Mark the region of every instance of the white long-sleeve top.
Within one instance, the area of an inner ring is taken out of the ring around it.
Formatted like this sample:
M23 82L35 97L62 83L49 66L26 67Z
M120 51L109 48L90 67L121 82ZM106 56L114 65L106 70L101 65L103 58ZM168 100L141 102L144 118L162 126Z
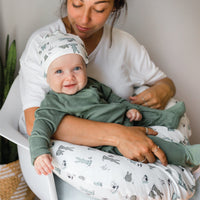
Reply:
M102 37L97 47L89 56L89 62L87 69L88 76L96 79L112 88L113 91L118 95L126 99L134 93L134 86L150 85L159 80L167 76L153 63L144 47L138 43L134 37L128 33L118 29L113 28L112 43L110 48L110 27L105 24ZM23 110L33 107L39 107L41 102L44 98L46 93L49 91L49 87L44 76L44 72L41 66L38 51L38 46L45 34L54 32L58 30L66 34L66 30L64 24L60 18L57 21L38 30L32 34L28 41L20 60L20 69L19 73L20 79L20 88Z

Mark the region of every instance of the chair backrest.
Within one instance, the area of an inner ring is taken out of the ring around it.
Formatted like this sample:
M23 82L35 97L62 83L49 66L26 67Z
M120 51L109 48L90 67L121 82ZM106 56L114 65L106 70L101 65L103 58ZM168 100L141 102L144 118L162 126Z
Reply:
M28 142L26 138L19 133L18 128L19 118L22 112L22 105L20 96L19 85L19 77L17 76L12 85L5 102L1 110L0 111L0 135L21 146L22 146L27 149L28 147Z
M17 129L18 126L18 120L20 115L22 111L22 107L20 95L19 86L19 77L17 76L12 85L9 92L7 97L1 110L5 115L5 117L8 117L10 122L11 120Z

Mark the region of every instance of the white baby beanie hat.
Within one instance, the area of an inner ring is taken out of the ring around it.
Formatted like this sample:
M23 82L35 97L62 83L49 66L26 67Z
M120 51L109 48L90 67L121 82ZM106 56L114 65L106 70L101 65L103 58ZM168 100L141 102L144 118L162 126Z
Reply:
M38 52L41 57L41 64L44 70L46 76L49 65L57 58L63 55L70 54L77 54L81 56L86 64L88 64L88 58L84 43L83 42L78 36L71 34L66 34L59 32L61 31L57 31L51 34L46 34L43 38L42 42L39 46L39 50Z

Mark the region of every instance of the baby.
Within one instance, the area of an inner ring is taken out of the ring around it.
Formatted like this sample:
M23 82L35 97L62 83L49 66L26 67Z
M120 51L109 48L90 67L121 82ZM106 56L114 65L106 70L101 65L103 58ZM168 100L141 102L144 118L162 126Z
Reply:
M51 89L42 102L40 107L35 114L35 121L32 133L29 138L31 157L33 163L38 174L47 174L52 172L53 168L51 154L49 150L50 144L50 139L56 130L60 122L65 115L73 115L82 118L98 121L122 124L128 126L151 126L156 125L165 126L171 129L177 128L180 118L185 113L185 107L183 102L179 102L174 106L166 110L158 110L138 105L132 104L126 100L121 98L113 93L111 89L98 81L87 77L86 68L88 61L87 54L82 40L77 36L70 34L63 34L59 32L52 33L54 34L44 36L43 41L39 48L38 52L41 56L41 65L44 70L44 74ZM148 135L153 141L156 144L164 151L167 157L168 163L178 165L194 167L200 165L200 145L185 145L166 141L158 137ZM117 148L112 146L102 146L97 148L110 153L121 155Z

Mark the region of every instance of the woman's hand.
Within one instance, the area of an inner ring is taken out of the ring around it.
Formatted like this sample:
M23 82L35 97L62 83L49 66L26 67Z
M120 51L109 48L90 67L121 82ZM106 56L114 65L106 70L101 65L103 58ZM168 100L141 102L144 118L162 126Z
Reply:
M44 154L39 156L35 159L34 163L34 167L36 171L39 175L43 174L46 175L50 174L54 168L52 164L51 165L52 159L52 158L50 154Z
M148 163L146 162L152 163L156 161L155 156L160 160L162 164L166 166L167 164L167 159L164 152L149 138L146 136L146 132L147 128L143 127L136 127L132 126L134 127L125 127L123 128L127 131L119 137L119 138L117 146L118 150L120 151L122 155L128 158L136 161L143 162ZM148 129L148 134L153 135L157 135L157 132L149 128Z
M167 165L167 160L165 155L163 151L155 144L154 144L152 140L146 136L146 127L139 127L135 126L131 127L127 127L119 124L93 121L79 118L73 116L67 115L63 119L54 135L54 139L69 142L75 144L88 146L95 147L95 146L108 145L117 147L121 154L126 157L140 162L146 160L146 162L151 162L151 163L155 162L155 156L159 158L163 165ZM149 128L148 129L148 134L153 135L157 135L157 132Z
M145 106L156 109L164 109L168 102L171 97L174 96L175 92L175 87L172 81L168 78L165 78L161 80L156 82L154 85L137 95L133 97L130 97L130 98L131 103L137 104Z

